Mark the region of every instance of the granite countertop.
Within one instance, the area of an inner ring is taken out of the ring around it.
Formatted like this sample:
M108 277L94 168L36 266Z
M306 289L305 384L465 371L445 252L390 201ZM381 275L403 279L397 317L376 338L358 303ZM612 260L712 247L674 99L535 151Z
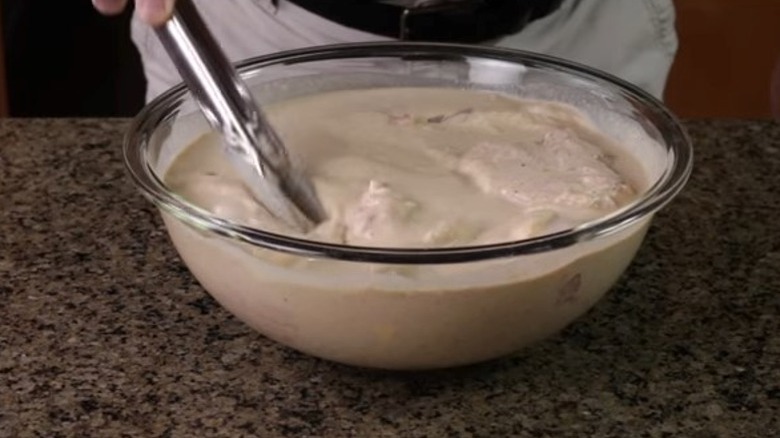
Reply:
M697 149L696 168L687 190L659 214L638 257L617 286L595 308L560 335L506 359L461 369L423 373L377 372L336 365L291 351L256 334L217 305L192 278L171 247L154 208L135 190L122 168L121 143L127 120L8 120L0 122L0 437L120 436L441 437L771 437L780 435L780 128L771 122L711 121L687 123Z

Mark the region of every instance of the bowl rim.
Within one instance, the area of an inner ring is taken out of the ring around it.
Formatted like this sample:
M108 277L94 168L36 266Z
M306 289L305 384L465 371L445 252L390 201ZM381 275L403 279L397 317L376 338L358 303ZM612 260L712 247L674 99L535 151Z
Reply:
M533 64L617 89L644 104L643 115L652 116L654 126L664 125L659 130L673 157L661 178L634 202L611 214L566 230L522 240L470 246L427 248L366 247L323 242L274 233L238 224L218 217L188 202L169 190L146 160L146 151L151 134L168 118L176 114L181 103L188 100L189 93L183 82L176 85L147 104L132 121L125 137L123 147L125 167L134 183L144 196L159 208L191 226L259 247L305 257L386 264L445 264L471 262L527 255L561 249L581 242L616 233L651 215L671 201L684 187L692 171L693 149L689 136L678 119L661 101L635 85L608 73L574 62L547 55L513 49L463 44L407 42L371 42L328 45L286 51L247 59L234 64L241 75L254 73L266 67L315 61L342 59L424 56L491 59L522 65Z

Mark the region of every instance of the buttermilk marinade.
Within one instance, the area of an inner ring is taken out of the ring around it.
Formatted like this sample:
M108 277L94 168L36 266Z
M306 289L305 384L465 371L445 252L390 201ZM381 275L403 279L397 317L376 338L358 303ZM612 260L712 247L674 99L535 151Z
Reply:
M305 236L310 239L351 245L385 247L439 247L472 245L518 240L565 229L599 218L634 200L645 182L639 166L626 153L600 132L575 108L557 103L526 100L487 92L431 88L386 88L378 89L329 92L285 101L268 107L269 117L306 174L311 178L327 212L329 219ZM223 218L254 227L287 234L296 234L265 211L251 196L222 155L218 137L208 133L183 151L168 169L165 180L171 189L191 202Z

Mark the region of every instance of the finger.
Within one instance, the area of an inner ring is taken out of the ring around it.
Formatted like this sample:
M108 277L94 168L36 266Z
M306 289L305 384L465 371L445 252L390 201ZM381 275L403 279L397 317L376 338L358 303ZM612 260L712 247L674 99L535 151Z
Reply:
M124 9L127 3L127 0L92 0L93 5L97 10L103 14L110 15L115 15L121 13Z
M138 16L144 21L153 26L161 25L169 19L173 11L174 4L174 0L137 0L136 5Z

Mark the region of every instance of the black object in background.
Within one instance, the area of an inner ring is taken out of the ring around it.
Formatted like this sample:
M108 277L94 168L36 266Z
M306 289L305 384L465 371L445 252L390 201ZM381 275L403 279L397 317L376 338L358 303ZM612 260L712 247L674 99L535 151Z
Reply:
M118 17L104 17L97 13L89 0L1 0L10 114L14 117L125 117L135 115L144 104L145 84L139 55L130 38L130 9Z

